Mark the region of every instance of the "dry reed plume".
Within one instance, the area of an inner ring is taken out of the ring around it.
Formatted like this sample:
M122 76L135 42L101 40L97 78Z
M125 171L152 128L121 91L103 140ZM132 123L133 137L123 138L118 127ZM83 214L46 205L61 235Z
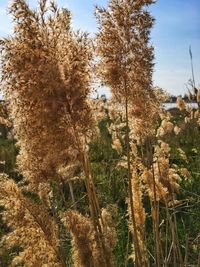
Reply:
M0 203L4 208L1 214L9 229L2 239L0 245L8 249L18 246L20 252L13 257L11 266L44 267L67 267L71 266L67 258L69 253L74 267L117 267L117 259L115 249L121 243L118 226L114 219L118 212L117 205L113 204L113 199L106 205L99 180L111 178L111 167L114 174L113 183L118 179L124 191L122 205L128 218L123 219L123 237L127 243L126 249L123 253L125 267L130 259L135 267L150 267L152 262L157 267L169 267L173 260L173 266L187 266L187 247L184 260L177 227L176 206L180 203L177 197L180 187L180 182L192 178L186 167L173 164L171 148L167 138L173 135L177 137L184 130L185 124L175 123L171 115L160 107L166 96L160 88L153 88L152 81L154 50L150 42L150 31L155 21L147 9L155 0L109 0L107 8L96 8L95 14L99 27L94 44L86 33L74 32L71 26L71 13L66 9L59 9L53 1L40 0L38 10L32 10L25 0L13 0L9 10L13 18L14 30L12 37L0 40L2 83L2 91L11 116L8 120L5 110L0 110L0 123L10 129L13 125L13 131L19 150L17 161L17 168L24 178L17 184L5 174L0 174ZM197 103L198 109L193 109L181 97L177 97L177 106L185 115L185 123L200 124L200 90L194 87L188 96ZM100 162L106 164L105 173L94 176L96 169L101 172L90 154L94 136L101 141L99 121L106 124L104 133L110 142L103 140L101 144L106 151L99 152ZM92 81L95 75L100 82L112 90L112 98L108 100L103 98L96 100L89 99ZM176 152L181 161L188 165L188 159L184 149L178 148ZM104 162L103 155L108 152L113 156L112 161ZM152 240L149 246L147 222L152 229ZM97 63L93 65L94 53L96 53ZM66 232L71 236L70 242L66 238ZM161 212L164 219L160 222ZM165 236L161 236L164 228ZM84 193L82 198L77 195Z
M39 12L37 13L29 8L25 1L20 0L12 3L10 10L15 23L14 34L10 39L1 40L2 67L2 85L5 98L8 103L11 115L14 120L14 125L15 135L18 141L20 148L20 154L18 158L18 166L24 177L33 183L38 183L55 177L57 168L62 164L66 164L71 157L77 157L80 148L77 146L77 142L74 135L74 130L84 134L88 129L91 120L90 111L87 104L86 99L89 92L89 83L90 77L89 66L91 58L91 53L86 35L82 34L74 34L70 28L70 12L64 8L60 10L52 3L48 9L46 1L41 1ZM49 15L50 10L52 14Z
M4 213L3 218L12 231L1 240L1 243L8 249L14 246L19 246L24 250L14 257L11 266L17 266L20 264L24 264L24 266L54 266L52 267L62 266L59 251L59 246L58 229L55 222L43 205L37 204L32 200L24 196L23 191L10 179L5 175L1 173L0 180L1 184L0 195L0 204L4 206L6 210Z

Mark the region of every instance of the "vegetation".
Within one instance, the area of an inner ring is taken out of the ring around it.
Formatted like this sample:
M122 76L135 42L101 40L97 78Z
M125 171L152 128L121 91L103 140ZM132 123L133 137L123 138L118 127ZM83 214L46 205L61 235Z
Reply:
M177 108L169 111L163 109L162 104L167 97L164 92L152 86L153 58L153 47L149 45L149 35L154 20L146 9L154 0L110 0L106 9L97 7L95 13L100 28L94 41L87 34L73 31L71 24L71 13L67 10L58 8L55 3L40 0L38 11L31 10L24 0L14 0L10 8L14 23L14 33L12 37L0 41L2 82L1 86L5 101L0 103L0 184L0 266L55 267L127 267L131 266L140 267L172 267L200 266L200 233L199 212L200 192L199 172L200 162L200 91L193 82L189 97L198 104L194 109L180 97L177 98ZM112 98L90 99L93 77L111 89Z

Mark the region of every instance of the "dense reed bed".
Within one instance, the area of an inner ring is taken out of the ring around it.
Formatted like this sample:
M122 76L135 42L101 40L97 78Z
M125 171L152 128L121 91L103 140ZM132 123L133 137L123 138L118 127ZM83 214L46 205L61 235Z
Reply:
M0 229L0 266L54 267L118 267L122 266L149 267L172 267L200 266L198 209L200 184L199 180L200 152L200 91L193 84L188 97L197 103L197 108L191 108L181 97L177 98L177 110L169 112L161 107L167 96L164 91L153 86L152 77L154 62L154 49L150 42L150 31L153 26L154 21L147 7L155 2L151 0L110 0L106 8L96 7L95 15L98 23L98 31L95 38L91 39L88 34L74 31L71 25L71 12L66 9L59 9L54 2L39 0L38 10L32 10L24 0L13 0L9 9L13 18L14 32L11 37L0 40L1 58L1 88L5 102L1 103L0 123L3 134L0 138L1 146L0 202L1 208ZM94 80L111 89L112 95L110 99L103 98L93 99L91 95Z

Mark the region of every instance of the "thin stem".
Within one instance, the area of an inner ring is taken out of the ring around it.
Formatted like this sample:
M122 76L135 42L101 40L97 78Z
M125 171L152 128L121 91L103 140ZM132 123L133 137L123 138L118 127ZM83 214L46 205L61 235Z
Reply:
M184 263L185 267L187 267L188 263L188 254L189 240L188 234L186 234L185 249L185 254Z
M172 187L172 195L173 209L174 225L175 236L176 242L177 253L179 258L180 262L179 262L181 267L185 266L184 265L183 259L180 248L180 244L179 240L178 231L177 222L176 215L174 207L175 207L174 198L174 190Z
M198 260L197 267L200 267L200 252L198 255Z
M192 74L193 88L195 91L195 83L194 72L193 63L193 59L192 54L191 47L190 45L189 51L191 63L191 68Z
M136 267L138 267L142 266L142 258L140 250L137 232L137 228L135 218L134 209L133 198L131 174L130 157L130 149L129 145L130 141L129 132L129 125L128 106L128 98L126 97L125 107L126 113L126 136L127 154L128 173L128 184L129 194L130 204L132 223L133 223L134 239L133 237L134 242L136 258ZM125 87L126 89L126 86Z
M126 248L125 261L125 267L127 267L128 263L128 256L129 246L130 236L130 232L128 231L127 245Z
M72 127L74 134L76 142L77 147L80 154L80 162L82 166L85 176L85 185L86 187L89 204L90 213L91 215L94 228L96 235L98 247L99 247L101 255L104 260L105 267L110 267L109 264L110 260L107 255L105 246L104 241L103 233L101 223L100 225L99 217L101 221L103 224L103 221L101 215L99 203L96 192L92 174L88 158L83 147L83 145L81 145L79 137L76 128L76 127L72 122ZM70 106L69 109L70 111Z
M166 207L166 224L165 239L165 251L164 266L167 267L168 265L167 259L168 253L168 242L169 226L169 212L167 206Z
M77 208L77 207L74 193L72 181L69 181L68 183L69 187L72 200L73 205L76 210Z
M152 216L154 220L155 227L156 249L156 266L159 267L160 267L160 243L159 239L160 241L159 234L159 212L157 207L156 192L156 184L155 180L154 167L152 168L153 174L153 191L154 199L153 204L154 216Z
M102 227L99 221L99 216L103 224L103 221L101 216L100 209L98 199L96 194L95 189L93 178L89 164L89 162L86 154L83 153L82 158L83 156L82 164L83 162L83 168L85 173L86 179L86 188L88 193L88 197L90 206L90 210L92 215L94 227L96 232L98 244L101 251L102 259L104 259L104 261L105 267L110 267L110 260L106 252L106 248L105 247L103 234Z

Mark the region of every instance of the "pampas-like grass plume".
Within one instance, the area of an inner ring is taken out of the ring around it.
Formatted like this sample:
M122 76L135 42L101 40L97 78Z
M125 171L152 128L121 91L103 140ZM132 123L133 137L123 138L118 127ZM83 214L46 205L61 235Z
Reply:
M64 222L69 229L72 236L73 261L75 267L101 267L105 266L110 267L115 266L112 253L112 248L116 243L116 239L110 238L113 233L108 233L108 229L113 230L113 228L107 228L107 231L103 231L106 233L105 239L107 236L106 246L103 248L99 246L99 242L97 242L96 232L90 219L85 217L79 213L75 211L69 211L61 216ZM105 254L99 252L103 250ZM104 218L105 220L105 215ZM107 218L106 221L107 223ZM109 222L107 225L108 226Z
M140 135L145 127L145 133L149 134L149 130L145 122L148 121L148 126L152 127L155 118L152 107L156 99L152 86L153 54L153 48L149 43L149 36L150 30L153 25L153 19L145 7L154 2L150 0L143 1L141 0L132 1L128 0L109 0L107 9L97 7L96 14L99 26L99 31L97 34L97 46L96 51L99 58L99 63L97 67L97 73L105 86L110 87L114 96L123 107L125 112L126 132L127 162L127 173L129 185L130 214L134 232L134 244L136 255L135 266L142 266L143 262L142 257L142 250L140 247L138 234L136 228L136 222L133 199L130 151L130 135L129 131L131 128L130 118L138 122L134 123L140 126L139 133Z
M89 108L86 101L89 90L90 73L89 66L92 54L90 49L89 42L85 34L73 33L70 28L70 12L65 9L59 10L52 2L48 9L46 1L40 1L40 7L38 12L31 10L24 0L17 0L12 3L10 9L15 25L13 38L1 40L2 84L2 88L5 98L8 103L11 116L14 120L14 125L15 135L18 141L20 148L20 154L18 158L18 165L23 176L33 184L37 184L41 181L56 177L56 169L61 165L67 163L69 158L76 158L80 149L78 146L74 131L85 134L90 125L91 117Z
M141 254L142 259L142 263L144 266L149 264L148 263L148 258L146 246L145 241L145 224L146 216L142 201L143 194L141 186L141 179L135 171L133 171L132 176L132 183L133 199L134 211L136 224L136 228ZM131 233L134 237L134 232L133 225L130 223L129 227L131 231ZM128 201L129 207L128 211L129 213L129 217L131 217L130 201ZM133 256L135 253L135 246L133 249Z
M131 113L133 117L141 121L141 127L146 128L143 124L151 118L152 108L156 101L155 93L152 87L153 51L153 47L148 44L149 40L149 33L150 29L153 25L153 19L150 14L144 7L154 2L155 1L143 1L139 0L135 1L123 0L110 0L107 9L97 7L96 14L99 26L99 31L97 34L97 54L100 58L97 68L97 72L103 83L111 88L113 95L117 98L119 102L125 103L125 100L128 99L129 107Z
M59 254L59 247L58 230L55 222L43 205L38 204L26 197L24 195L21 189L10 179L5 174L1 174L0 179L1 186L0 191L0 205L4 206L5 210L3 213L3 218L12 231L4 237L1 241L5 247L10 248L16 245L21 247L24 250L14 257L12 262L12 266L17 266L21 264L28 267L39 266L47 266L58 267L63 266Z

